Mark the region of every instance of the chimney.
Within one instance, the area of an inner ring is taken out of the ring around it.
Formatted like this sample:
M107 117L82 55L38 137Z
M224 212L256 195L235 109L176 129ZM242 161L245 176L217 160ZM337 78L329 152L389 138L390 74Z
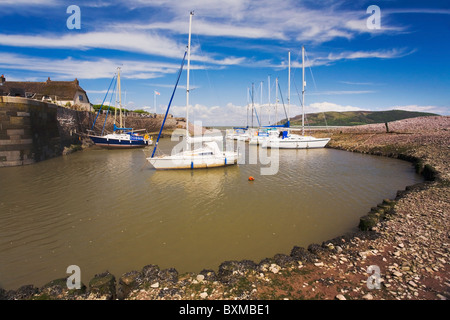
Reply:
M46 82L49 83L51 80L49 76Z

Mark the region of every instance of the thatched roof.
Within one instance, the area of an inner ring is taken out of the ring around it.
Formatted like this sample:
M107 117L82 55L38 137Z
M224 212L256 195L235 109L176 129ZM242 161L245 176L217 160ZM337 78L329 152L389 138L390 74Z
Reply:
M79 85L79 81L76 79L72 81L54 81L49 79L44 82L27 82L5 81L0 85L0 95L19 96L40 99L45 96L49 96L53 99L61 100L68 101L73 100L77 92L82 92L87 96L86 92Z

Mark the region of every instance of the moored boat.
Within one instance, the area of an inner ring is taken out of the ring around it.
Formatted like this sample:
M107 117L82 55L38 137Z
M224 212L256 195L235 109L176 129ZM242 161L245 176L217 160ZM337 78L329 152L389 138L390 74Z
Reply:
M304 132L304 109L305 79L305 61L304 57L305 51L304 46L302 46L302 128L301 126L302 134L300 135L291 133L292 128L288 127L280 132L278 136L273 135L263 142L261 145L264 148L298 149L323 148L330 140L330 138L318 138L310 136L306 136ZM289 54L289 84L290 82L290 52ZM288 114L287 123L290 124L289 117L289 111ZM290 97L288 97L288 106L290 103Z
M122 118L121 96L120 81L120 68L118 68L117 77L118 90L119 102L119 109L120 127L117 127L115 122L113 128L113 133L109 133L103 136L103 129L102 134L98 135L92 133L88 134L89 137L95 145L102 147L111 148L140 148L148 146L152 144L152 138L147 134L141 134L136 131L144 131L142 130L133 130L133 128L124 128ZM92 127L93 129L95 125L95 120ZM107 111L105 122L108 115ZM100 114L101 107L98 112ZM116 119L113 120L116 122Z
M189 37L187 49L187 66L186 104L186 125L184 150L177 152L172 151L172 155L163 155L155 157L155 153L172 100L170 100L152 155L146 159L156 170L181 169L193 169L219 167L231 165L236 165L238 158L238 153L233 151L222 151L219 146L219 141L223 142L223 137L191 137L189 133L189 114L188 110L189 104L189 88L190 55L191 29L193 12L191 12L189 23ZM173 98L181 73L184 63L184 57L183 61L174 90L172 97ZM193 143L195 148L191 149ZM195 147L200 144L200 147Z

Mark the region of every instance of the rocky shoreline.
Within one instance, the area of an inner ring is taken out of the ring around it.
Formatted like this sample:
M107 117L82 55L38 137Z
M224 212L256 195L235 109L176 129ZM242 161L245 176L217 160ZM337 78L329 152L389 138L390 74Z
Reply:
M450 174L449 170L450 148L450 117L423 117L392 122L388 124L370 125L336 129L326 132L318 132L316 136L332 136L329 147L348 151L393 157L410 161L415 165L417 172L422 173L426 181L398 192L396 199L385 199L359 220L360 231L331 239L320 244L311 244L308 248L294 247L289 254L278 254L257 263L249 260L222 262L217 273L212 270L204 270L199 273L178 274L174 268L161 270L157 265L147 265L140 271L131 271L117 278L108 272L96 275L89 283L78 290L67 290L66 278L55 280L39 289L31 285L8 291L0 289L0 300L56 299L61 300L101 300L118 299L141 300L288 300L309 299L370 300L442 300L450 298L449 258L450 254L450 234L448 214L450 210Z

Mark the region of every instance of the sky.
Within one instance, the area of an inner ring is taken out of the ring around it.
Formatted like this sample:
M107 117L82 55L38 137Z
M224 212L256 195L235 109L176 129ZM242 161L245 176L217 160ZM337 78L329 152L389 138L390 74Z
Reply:
M10 81L44 81L48 79L68 81L77 78L93 104L115 102L106 93L117 68L121 68L122 103L130 110L143 109L150 112L164 113L167 108L188 41L189 13L193 10L190 72L189 119L207 126L247 126L249 106L254 105L261 125L273 124L277 120L301 114L302 64L301 47L305 46L305 113L362 110L376 111L397 109L450 115L450 1L442 1L385 1L241 0L110 0L0 0L0 72ZM186 67L184 69L169 112L175 116L186 116ZM288 84L288 52L291 56L290 91ZM73 11L71 6L78 6L79 12ZM279 86L278 94L275 86L277 78Z

